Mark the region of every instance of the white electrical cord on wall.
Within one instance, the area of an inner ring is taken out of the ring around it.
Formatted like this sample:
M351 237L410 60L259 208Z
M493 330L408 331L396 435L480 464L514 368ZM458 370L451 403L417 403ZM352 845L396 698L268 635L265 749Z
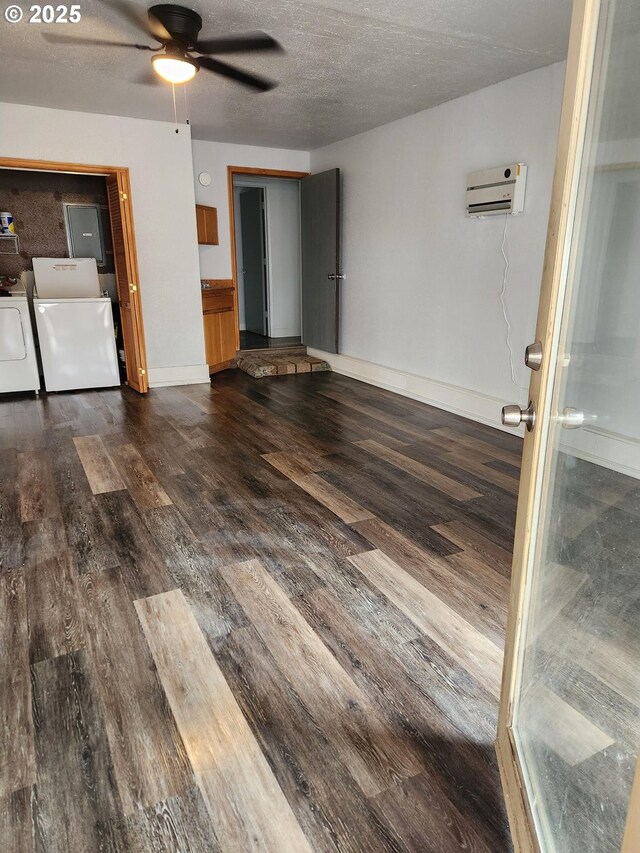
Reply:
M501 246L501 251L504 261L504 269L502 287L500 295L500 300L504 319L506 327L506 335L505 340L509 355L509 360L511 379L513 384L521 391L525 391L528 386L523 386L518 383L515 376L514 357L511 342L511 323L509 318L506 300L509 267L510 265L508 253L507 234L507 227L509 218L509 214L505 214L505 221Z
M509 319L506 301L506 295L509 265L509 260L507 248L507 229L509 214L505 214L505 219L501 247L501 251L504 261L504 270L502 287L500 295L500 300L504 319L506 326L506 335L505 340L509 355L509 360L512 383L519 387L515 377L514 361L511 343L511 324Z

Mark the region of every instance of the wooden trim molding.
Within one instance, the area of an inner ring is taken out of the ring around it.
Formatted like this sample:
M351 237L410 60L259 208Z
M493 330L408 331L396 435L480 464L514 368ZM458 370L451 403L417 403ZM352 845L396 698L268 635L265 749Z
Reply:
M232 276L234 292L234 307L237 322L236 339L236 350L240 351L240 322L238 302L238 283L236 253L235 220L235 209L233 187L233 175L253 175L257 177L269 177L299 179L309 176L308 172L235 166L229 165L227 169L228 198L229 206L229 220Z
M233 174L242 174L260 176L277 177L282 178L299 179L309 176L308 172L285 170L280 170L260 168L250 167L228 166L228 170Z
M6 158L0 157L0 168L32 171L63 172L74 174L101 175L105 176L129 171L127 167L95 165L17 158Z

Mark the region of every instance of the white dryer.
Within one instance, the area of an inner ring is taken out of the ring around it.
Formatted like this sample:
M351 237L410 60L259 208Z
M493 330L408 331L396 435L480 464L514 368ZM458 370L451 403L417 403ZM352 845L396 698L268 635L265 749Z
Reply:
M20 283L6 291L7 295L0 295L0 393L31 391L38 393L40 388L39 374L28 302L26 291Z
M120 385L111 302L109 298L101 296L95 259L63 258L33 258L35 285L33 302L46 390L53 391L106 387Z

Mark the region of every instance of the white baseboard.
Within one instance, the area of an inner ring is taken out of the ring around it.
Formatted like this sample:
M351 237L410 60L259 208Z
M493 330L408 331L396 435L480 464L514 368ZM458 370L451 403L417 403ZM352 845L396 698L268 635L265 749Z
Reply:
M521 437L524 429L515 430L502 427L499 419L504 400L479 392L380 365L360 359L339 354L334 354L308 348L309 355L324 359L329 363L335 372L402 395Z
M640 478L640 441L614 433L587 427L563 435L561 448L566 449L576 456L584 460L635 478Z
M192 384L202 384L210 382L208 364L202 364L200 365L192 365L172 367L154 368L148 368L149 384L150 388L154 388Z

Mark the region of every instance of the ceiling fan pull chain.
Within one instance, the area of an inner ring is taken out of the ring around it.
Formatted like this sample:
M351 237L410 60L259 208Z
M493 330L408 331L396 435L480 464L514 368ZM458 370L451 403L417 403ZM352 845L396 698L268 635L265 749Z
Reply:
M180 132L177 126L178 124L177 117L176 97L175 95L175 84L172 83L172 91L173 103L174 115L174 119L176 126L176 133Z

